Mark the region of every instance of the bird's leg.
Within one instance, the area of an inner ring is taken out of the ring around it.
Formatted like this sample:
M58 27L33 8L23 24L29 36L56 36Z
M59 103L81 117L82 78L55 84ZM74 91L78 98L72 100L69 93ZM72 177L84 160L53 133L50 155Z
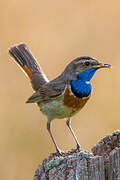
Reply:
M72 128L70 122L71 124L71 119L70 118L66 120L66 123L73 136L75 141L77 145L77 149L80 150L80 145L74 132Z
M54 144L57 152L61 155L62 154L60 149L59 149L53 136L52 133L50 125L51 125L51 121L48 120L47 123L47 129Z

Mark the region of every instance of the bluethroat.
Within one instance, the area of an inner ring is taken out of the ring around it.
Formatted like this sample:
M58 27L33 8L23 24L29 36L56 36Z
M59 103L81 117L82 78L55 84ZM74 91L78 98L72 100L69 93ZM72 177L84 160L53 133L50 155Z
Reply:
M80 150L80 145L71 126L71 117L73 116L81 110L89 99L91 95L92 86L90 81L93 76L98 69L103 68L109 68L112 66L108 64L103 64L99 62L95 59L88 56L82 56L75 59L68 64L65 69L58 77L51 81L49 81L43 72L36 60L32 55L31 53L25 44L21 44L11 48L9 51L10 54L28 76L30 79L32 86L35 91L35 92L27 101L27 103L37 103L39 107L41 112L47 117L47 129L58 153L61 154L61 152L57 145L54 137L51 130L51 121L54 119L66 119L66 123L73 136L75 141L77 145L77 149Z

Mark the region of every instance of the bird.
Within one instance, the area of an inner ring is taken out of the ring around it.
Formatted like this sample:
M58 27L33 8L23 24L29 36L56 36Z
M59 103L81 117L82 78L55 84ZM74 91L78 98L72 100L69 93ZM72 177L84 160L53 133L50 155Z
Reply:
M47 118L47 129L55 147L58 154L62 155L62 151L59 148L53 135L51 128L51 124L52 120L57 119L65 119L68 127L75 141L77 146L77 150L81 151L81 146L71 126L71 118L82 109L87 102L90 98L92 89L91 80L97 70L103 68L109 68L112 66L109 64L104 64L100 62L96 59L88 56L82 56L78 57L73 60L68 64L66 66L63 72L54 79L50 81L48 79L42 70L36 59L34 57L29 49L26 44L22 43L9 48L9 53L17 63L22 69L29 78L34 91L36 91L28 99L25 103L35 103L39 106L40 110Z

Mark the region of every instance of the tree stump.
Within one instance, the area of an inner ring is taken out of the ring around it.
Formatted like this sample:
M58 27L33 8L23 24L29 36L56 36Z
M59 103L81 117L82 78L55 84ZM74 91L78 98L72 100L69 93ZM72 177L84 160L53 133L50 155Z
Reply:
M120 130L116 130L112 135L108 135L105 137L95 145L92 149L92 153L91 153L84 151L73 150L66 152L68 153L64 153L61 156L56 153L51 154L47 159L44 159L42 164L38 166L38 167L35 172L35 174L33 180L120 180Z

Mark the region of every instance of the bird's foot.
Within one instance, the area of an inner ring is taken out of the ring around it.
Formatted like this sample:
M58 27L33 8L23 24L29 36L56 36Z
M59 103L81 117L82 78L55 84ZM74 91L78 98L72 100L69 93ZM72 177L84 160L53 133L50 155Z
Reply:
M62 156L64 153L64 151L62 151L58 148L56 148L57 153Z
M81 148L80 144L77 144L77 150L80 151L81 149Z

